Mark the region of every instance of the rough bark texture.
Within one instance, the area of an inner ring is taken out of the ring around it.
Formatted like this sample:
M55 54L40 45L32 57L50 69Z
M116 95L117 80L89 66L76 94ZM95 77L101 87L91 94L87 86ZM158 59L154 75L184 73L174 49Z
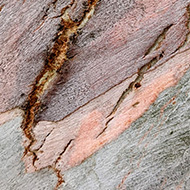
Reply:
M89 1L85 0L71 1L63 0L33 1L9 0L0 2L0 71L0 189L32 189L96 190L135 189L151 190L164 189L181 189L188 190L190 186L190 83L190 0L113 0ZM47 71L53 75L45 77L43 73ZM94 5L95 13L91 14ZM88 21L83 28L83 22ZM60 54L63 59L59 59Z

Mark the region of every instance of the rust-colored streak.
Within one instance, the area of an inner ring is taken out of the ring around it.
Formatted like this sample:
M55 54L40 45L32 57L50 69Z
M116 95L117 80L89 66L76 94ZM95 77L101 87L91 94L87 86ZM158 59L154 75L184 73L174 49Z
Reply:
M133 171L134 170L130 170L123 178L121 182L117 187L118 190L124 189L125 188L126 190L126 186L124 186L124 183L125 181L128 177Z
M167 88L175 85L189 68L190 49L181 49L183 44L175 46L178 52L170 51L165 57L165 54L170 46L166 46L167 40L174 30L173 26L166 28L161 35L163 40L156 40L155 47L152 47L148 54L144 58L148 60L128 82L128 78L120 84L115 86L104 94L88 103L88 106L81 107L66 118L61 121L47 125L47 121L37 125L33 131L34 117L38 111L40 106L40 101L45 91L50 85L49 81L53 79L57 71L64 63L70 40L69 34L76 34L77 28L80 28L82 21L71 21L69 26L67 14L62 20L63 27L57 36L55 44L49 57L46 65L41 73L37 78L33 90L29 96L28 107L26 114L26 123L23 128L26 136L29 140L29 144L26 148L25 164L29 172L41 169L50 166L56 170L59 181L63 181L60 173L79 164L106 144L117 138L121 133L130 127L131 123L138 119L149 107L156 99L161 92ZM147 148L149 142L146 143L146 138L154 126L151 126L149 130L136 144L141 147L144 142ZM42 132L45 140L41 141L41 137L38 134L43 126L48 127ZM183 18L183 23L189 22L187 13ZM114 107L109 117L107 112L112 106ZM105 108L104 102L109 101L110 105ZM87 14L91 11L89 7L88 12L84 12L88 18L91 17ZM126 86L128 87L120 97L120 94ZM96 3L98 1L88 1L90 7L92 2ZM136 166L140 166L142 156ZM122 181L121 186L127 178L128 174ZM114 94L113 101L109 98ZM186 33L184 33L183 40L185 40ZM186 31L187 27L181 27ZM157 65L154 65L159 61L161 62ZM63 12L67 12L66 8Z
M66 118L56 123L40 122L35 128L34 132L37 138L37 142L36 147L38 147L42 144L41 148L36 151L38 159L35 163L36 170L39 170L48 166L51 166L63 172L66 170L79 164L106 144L117 138L121 133L130 127L131 123L138 119L149 107L156 99L161 92L167 88L175 85L189 68L190 49L188 49L179 53L174 56L155 70L146 73L141 83L142 87L139 89L130 93L125 99L119 110L118 110L113 119L109 121L106 117L105 110L103 102L109 99L112 94L123 89L118 86L115 87L109 91L104 95L96 100L94 100L88 104L88 106L83 107L79 110ZM146 142L146 138L152 130L153 124L141 140L137 142L137 146L147 148L150 142ZM31 168L31 159L28 155L25 160L25 164L29 172L34 171L34 164ZM60 156L61 153L71 139L74 139L71 144L64 153ZM53 129L54 129L45 142L40 142L42 137L47 135ZM113 105L116 98L110 103ZM123 87L130 82L122 84ZM137 106L132 106L138 102L139 102ZM107 128L104 130L107 120ZM40 131L44 127L43 133ZM42 135L37 136L39 132ZM154 80L150 80L150 78L154 78ZM49 149L50 145L52 149ZM161 124L158 129L159 130Z
M5 4L1 5L0 6L0 13L1 11L5 5Z
M58 180L56 185L54 189L57 190L58 190L58 189L64 181L63 176L62 178L61 171L56 169L55 168L55 172L57 176Z
M88 3L81 19L76 21L71 19L68 11L72 6L75 1L71 1L70 5L62 9L61 23L60 26L61 26L52 49L42 70L36 79L31 92L28 96L27 101L25 105L25 117L22 126L22 128L26 138L25 143L25 153L24 151L23 160L26 155L30 156L33 161L33 166L37 158L35 151L31 151L31 147L35 141L35 136L32 129L33 129L35 122L35 116L39 110L41 105L41 100L44 94L48 89L51 85L57 75L57 71L61 68L67 59L66 55L69 48L70 39L72 35L77 35L77 31L83 27L92 15L94 11L96 5L99 0L88 0Z

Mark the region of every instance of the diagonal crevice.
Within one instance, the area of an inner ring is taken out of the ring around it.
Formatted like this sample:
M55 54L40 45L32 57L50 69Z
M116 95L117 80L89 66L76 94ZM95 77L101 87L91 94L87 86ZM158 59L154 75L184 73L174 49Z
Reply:
M57 183L55 187L55 190L57 190L64 181L62 174L61 175L61 170L57 169L57 166L56 166L59 161L64 153L65 153L71 144L74 140L75 139L70 139L66 145L63 150L59 155L57 159L55 160L54 165L52 168L53 168L56 174L58 179Z
M96 137L97 138L103 134L106 130L108 127L109 121L110 123L112 119L113 121L114 117L111 117L106 123L104 128L103 129Z
M72 8L73 5L77 6L78 1L71 0L71 3L62 9L60 17L61 17L61 21L60 26L61 26L58 32L51 51L48 56L45 64L43 68L40 73L35 80L32 90L27 99L23 108L25 112L24 119L22 125L22 129L24 134L26 138L25 149L23 157L27 156L32 157L32 163L35 169L38 170L35 166L35 161L38 160L36 152L41 148L52 131L47 135L39 149L33 151L32 146L36 141L35 135L33 129L35 126L35 118L36 114L40 111L42 104L42 100L48 92L56 78L58 74L59 69L64 65L67 60L67 54L71 40L73 35L76 36L78 35L78 30L82 29L94 13L96 5L99 0L86 0L85 9L82 10L82 16L78 19L72 20L71 15L76 10ZM71 139L58 158L56 162L67 149L72 141ZM57 1L55 0L55 5Z
M147 51L144 55L143 59L144 58L147 56L152 54L155 55L150 62L149 62L140 68L137 73L138 75L134 81L130 83L128 87L122 93L114 107L108 116L106 117L108 120L105 125L104 129L101 131L97 137L97 138L103 134L106 130L108 127L108 125L112 120L114 118L117 111L125 99L133 90L141 87L141 83L144 77L144 73L145 75L151 68L157 64L157 62L164 58L164 51L162 48L162 44L164 41L169 30L173 25L172 23L171 25L167 26L158 37L153 44ZM186 26L188 30L186 37L182 44L172 53L170 54L170 58L175 55L176 55L176 53L190 42L190 6L189 4L186 8L186 17L188 18L187 21Z
M114 107L110 113L107 117L108 118L113 115L115 114L115 113L118 109L122 103L129 93L133 91L134 88L138 88L141 86L140 83L142 81L144 73L145 73L153 66L162 58L164 57L164 53L162 50L159 54L157 53L156 54L152 59L151 61L150 61L139 69L137 73L138 75L134 81L129 84L128 88L126 88L121 95L118 100ZM147 51L144 55L143 58L144 58L149 55L154 53L154 52L158 52L161 46L161 45L165 38L168 30L174 25L172 24L163 29L163 30L159 36L157 37L155 41Z
M74 139L70 139L66 145L63 150L59 155L55 162L55 166L56 166L58 162L61 158L62 156L66 151L69 147L71 144L73 140L74 142Z
M32 150L32 151L36 152L40 150L44 145L47 139L51 134L53 132L54 128L45 136L45 137L42 142L40 146L36 149ZM31 146L31 148L32 148L32 147Z
M114 107L110 113L107 117L108 118L113 117L116 112L119 108L122 103L129 93L133 91L133 89L136 89L141 87L141 82L143 79L145 73L160 60L160 57L162 57L162 53L157 57L153 58L150 62L140 68L138 72L138 75L134 81L130 83L130 84L127 89L122 92L124 93L122 93Z
M145 57L152 52L153 52L159 49L162 43L165 38L167 31L174 25L172 24L171 24L165 28L164 29L162 32L157 38L154 42L153 44L147 51L144 55L144 57Z
M25 147L25 154L26 154L31 151L30 150L31 145L35 142L35 138L32 129L34 126L36 113L39 111L41 104L41 100L44 94L48 89L51 85L51 82L56 78L57 74L57 72L61 67L67 59L66 54L69 48L70 36L75 35L77 35L77 31L83 27L87 22L94 12L95 6L97 4L98 0L91 0L93 1L89 1L88 10L85 10L83 17L80 21L75 21L71 20L69 16L68 11L70 7L73 3L73 1L72 0L71 5L64 8L64 12L61 18L62 18L61 22L62 28L62 30L58 32L57 37L57 38L50 54L43 69L39 75L37 77L31 93L29 94L28 99L26 103L25 110L25 118L23 122L22 128L26 137L28 138L30 142L29 146Z
M77 36L79 31L86 23L93 13L98 0L89 0L87 7L83 13L82 19L74 19L73 21L69 15L69 11L72 6L76 1L72 1L70 5L64 8L62 14L60 15L61 19L61 26L56 36L54 45L41 72L36 79L31 93L29 94L25 109L25 118L23 122L22 128L24 133L26 137L29 141L29 145L25 145L25 150L24 157L28 154L32 154L33 158L33 166L37 169L35 166L35 162L38 158L37 157L37 151L42 148L47 138L53 130L48 133L44 139L43 142L39 148L35 150L32 150L32 146L36 141L35 136L33 132L33 128L35 127L35 117L41 108L42 104L41 102L45 95L48 91L58 74L60 68L64 65L68 58L67 55L69 49L69 45L71 41L73 36ZM113 120L116 113L127 96L132 91L141 87L141 83L144 77L145 72L146 73L162 59L165 58L164 52L161 48L162 46L162 42L164 41L168 31L173 25L171 24L165 28L155 41L153 45L148 49L143 58L147 58L151 54L153 58L146 64L139 69L137 73L138 75L136 79L124 90L114 107L111 111L107 118L108 119L103 130L98 134L96 138L98 138L105 132L108 127L109 123ZM59 155L51 168L55 168L58 178L58 183L62 183L63 179L59 171L56 167L58 162L61 158L63 154L67 151L71 144L74 139L70 139L67 144ZM177 51L188 42L189 34L188 34L184 43L175 51ZM189 28L189 20L187 25Z

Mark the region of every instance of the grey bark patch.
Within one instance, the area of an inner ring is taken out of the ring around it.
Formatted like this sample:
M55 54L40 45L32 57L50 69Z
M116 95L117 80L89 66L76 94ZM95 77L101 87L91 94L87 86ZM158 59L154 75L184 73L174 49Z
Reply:
M0 189L3 190L52 190L55 186L57 182L57 178L54 172L47 169L41 170L41 171L29 174L25 173L25 168L23 163L21 160L23 153L24 150L22 144L22 131L20 127L22 121L22 117L17 117L8 122L3 125L0 126L0 154L1 152L0 161Z

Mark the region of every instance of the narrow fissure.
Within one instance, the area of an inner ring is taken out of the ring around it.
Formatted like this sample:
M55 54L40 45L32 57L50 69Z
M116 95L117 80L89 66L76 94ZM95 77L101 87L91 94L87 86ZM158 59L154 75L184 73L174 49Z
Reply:
M101 132L97 137L97 138L103 134L106 130L108 127L109 122L114 118L115 114L129 93L133 91L134 87L135 88L137 89L141 87L141 81L143 80L144 76L144 74L150 70L154 65L164 57L164 53L162 50L161 53L157 55L149 62L143 66L138 70L138 75L134 81L130 83L127 89L122 92L124 93L122 93L114 107L108 116L106 117L108 120L105 125L104 129ZM167 34L167 31L174 25L172 24L168 26L167 26L158 37L153 44L147 51L144 55L144 57L145 57L151 53L159 50ZM186 45L190 40L190 5L188 5L186 9L186 12L188 20L186 25L189 32L187 33L186 38L182 44L171 54L173 54L178 51Z
M41 101L46 91L51 87L51 83L56 77L59 70L63 65L67 59L67 53L69 49L69 44L71 41L73 36L77 36L78 35L77 31L83 28L88 21L94 13L95 7L99 0L89 0L83 13L83 18L79 19L72 20L69 14L69 10L76 1L72 0L70 5L62 9L61 21L61 25L60 30L57 34L54 45L40 74L36 77L35 83L31 92L28 96L25 108L25 117L22 126L23 131L26 137L29 142L25 147L25 151L23 157L27 155L32 155L33 159L33 165L35 168L35 162L37 159L36 151L40 150L31 151L31 147L36 141L33 131L33 127L35 127L35 116L39 111L41 107ZM159 54L155 55L155 57L150 61L139 69L137 73L138 75L136 79L124 90L114 107L110 113L107 117L108 121L106 122L105 127L99 134L96 138L100 136L105 132L108 127L109 122L111 122L114 118L115 114L124 100L130 92L141 87L141 81L143 80L144 74L148 71L160 60L164 57L164 53L162 50ZM145 57L151 53L158 50L161 46L169 29L172 25L168 25L162 32L151 47L147 51L144 56ZM71 139L58 157L55 162L55 169L53 169L57 172L58 180L59 185L55 187L57 188L64 181L61 175L59 170L56 169L56 165L62 155L63 155L74 139ZM184 42L176 51L182 48L188 41L189 43L190 33L188 33ZM187 7L188 18L190 18L190 6ZM189 19L188 20L187 27L190 28ZM45 137L45 139L50 135L52 131ZM42 147L45 141L44 140L40 148Z
M23 158L28 155L33 157L33 165L35 168L35 162L37 159L36 151L32 151L31 146L36 142L35 136L33 132L33 128L35 125L35 116L40 111L41 103L43 96L48 90L51 86L53 80L54 81L60 68L61 68L67 59L67 53L69 48L69 44L73 35L77 36L78 35L77 31L83 28L93 14L96 6L99 0L90 0L86 1L86 5L81 18L72 20L69 11L72 9L73 3L76 7L76 1L72 0L69 5L62 9L60 28L59 32L58 32L52 49L42 70L35 80L32 91L28 96L27 100L24 107L25 112L25 116L22 124L22 128L25 136L27 140L26 139L25 149L24 153ZM72 142L70 141L69 145Z

